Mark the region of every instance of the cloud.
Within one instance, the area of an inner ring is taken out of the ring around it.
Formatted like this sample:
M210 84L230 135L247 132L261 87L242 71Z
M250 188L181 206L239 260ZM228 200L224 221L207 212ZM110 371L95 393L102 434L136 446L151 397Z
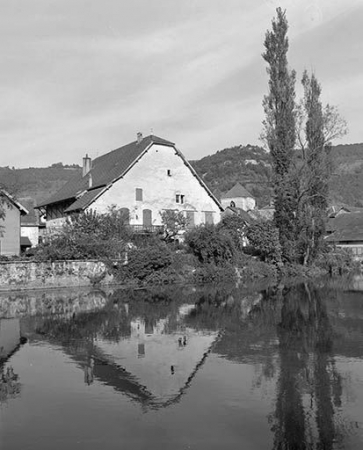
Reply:
M176 142L187 157L197 158L225 146L243 143L257 143L263 115L261 101L267 90L267 79L262 55L265 30L270 27L276 1L229 0L227 5L217 0L205 0L176 2L171 0L120 2L113 0L98 2L94 0L35 0L31 2L14 0L0 4L0 48L3 64L0 80L1 147L9 150L0 154L0 165L23 166L47 165L60 160L71 163L79 161L86 151L94 155L108 151L132 140L138 130L147 134L152 127L155 133ZM313 68L322 84L325 97L333 104L342 103L345 115L353 119L352 134L358 140L357 106L361 101L358 79L362 69L358 51L361 40L362 10L356 0L318 0L306 3L299 0L282 1L282 7L286 6L290 27L290 64L300 72L305 68ZM349 75L349 87L345 81Z

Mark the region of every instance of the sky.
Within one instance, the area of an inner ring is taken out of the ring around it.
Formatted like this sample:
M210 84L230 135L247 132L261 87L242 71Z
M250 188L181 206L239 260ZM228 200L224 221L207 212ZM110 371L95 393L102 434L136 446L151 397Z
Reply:
M227 147L242 144L262 145L259 140L264 114L261 102L268 89L266 65L262 58L264 37L278 6L286 9L289 26L289 66L297 71L297 94L301 95L300 80L304 70L313 71L322 86L322 100L338 107L340 113L348 122L349 132L341 143L363 142L362 118L363 104L363 0L55 0L1 0L0 5L0 53L2 63L0 73L0 166L21 167L44 167L57 162L81 164L82 157L87 153L94 158L137 139L135 133L154 134L174 142L188 159L197 159Z

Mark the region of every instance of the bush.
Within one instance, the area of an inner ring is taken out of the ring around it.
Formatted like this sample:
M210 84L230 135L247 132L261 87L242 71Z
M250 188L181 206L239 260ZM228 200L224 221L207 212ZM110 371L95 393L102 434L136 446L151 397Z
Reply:
M127 225L127 219L122 211L116 209L112 206L106 214L99 214L92 211L70 216L59 234L52 236L46 241L34 249L34 258L37 260L92 259L111 259L120 258L123 254L125 250L125 245L130 238L130 234Z
M237 273L235 267L228 263L221 266L217 266L212 263L210 263L197 267L193 274L192 282L201 284L208 283L212 283L235 282L237 279Z
M254 254L260 257L262 261L280 264L281 260L281 247L279 239L279 234L278 230L272 222L267 221L252 224L247 229L246 234L251 248Z
M236 248L232 239L229 235L222 232L216 227L213 225L201 225L203 226L198 226L189 231L185 235L185 243L190 250L198 259L203 264L210 264L221 265L232 261L236 253Z
M229 235L232 239L236 249L241 250L243 249L245 236L247 227L246 222L241 216L235 215L230 215L222 218L221 222L217 225L217 229L222 232Z
M131 249L128 254L128 263L120 269L120 276L126 279L135 279L143 282L148 277L155 276L155 273L170 266L173 260L173 254L167 245L161 243L158 245L150 246L143 248Z
M315 265L320 268L322 268L332 273L340 273L348 271L356 270L360 269L360 262L354 259L354 256L350 249L329 247L317 257L315 261Z

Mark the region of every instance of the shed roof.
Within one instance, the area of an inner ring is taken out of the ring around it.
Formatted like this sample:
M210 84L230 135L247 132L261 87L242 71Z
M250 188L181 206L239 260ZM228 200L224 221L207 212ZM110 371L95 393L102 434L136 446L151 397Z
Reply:
M236 183L227 193L223 194L222 194L221 198L240 198L238 197L247 198L254 198L240 183Z
M230 214L234 214L240 216L246 223L250 223L254 220L249 213L241 208L230 206L229 206L225 208L225 213Z
M78 211L83 209L93 202L106 188L105 187L101 187L99 188L93 189L86 192L79 198L70 206L65 210L68 213Z
M30 240L29 237L25 236L21 236L20 239L20 245L23 247L31 247L32 245Z
M329 219L327 224L326 231L333 233L325 239L329 242L358 241L363 241L363 212L359 211L360 212L354 212L337 215L335 218Z

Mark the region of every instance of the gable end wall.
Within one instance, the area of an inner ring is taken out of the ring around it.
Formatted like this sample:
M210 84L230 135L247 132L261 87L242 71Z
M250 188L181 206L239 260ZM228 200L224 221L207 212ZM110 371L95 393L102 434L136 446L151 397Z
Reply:
M161 219L160 212L167 209L172 209L182 211L194 211L194 221L196 225L205 223L205 212L212 212L214 224L220 221L220 209L218 205L205 189L173 148L154 144L129 171L125 176L116 182L92 204L88 208L104 214L110 205L115 205L119 208L128 208L130 212L130 225L143 225L143 210L148 209L152 211L152 225L161 225ZM136 188L141 188L143 193L143 201L136 201ZM176 203L176 194L184 195L184 204ZM170 169L171 176L167 176Z

